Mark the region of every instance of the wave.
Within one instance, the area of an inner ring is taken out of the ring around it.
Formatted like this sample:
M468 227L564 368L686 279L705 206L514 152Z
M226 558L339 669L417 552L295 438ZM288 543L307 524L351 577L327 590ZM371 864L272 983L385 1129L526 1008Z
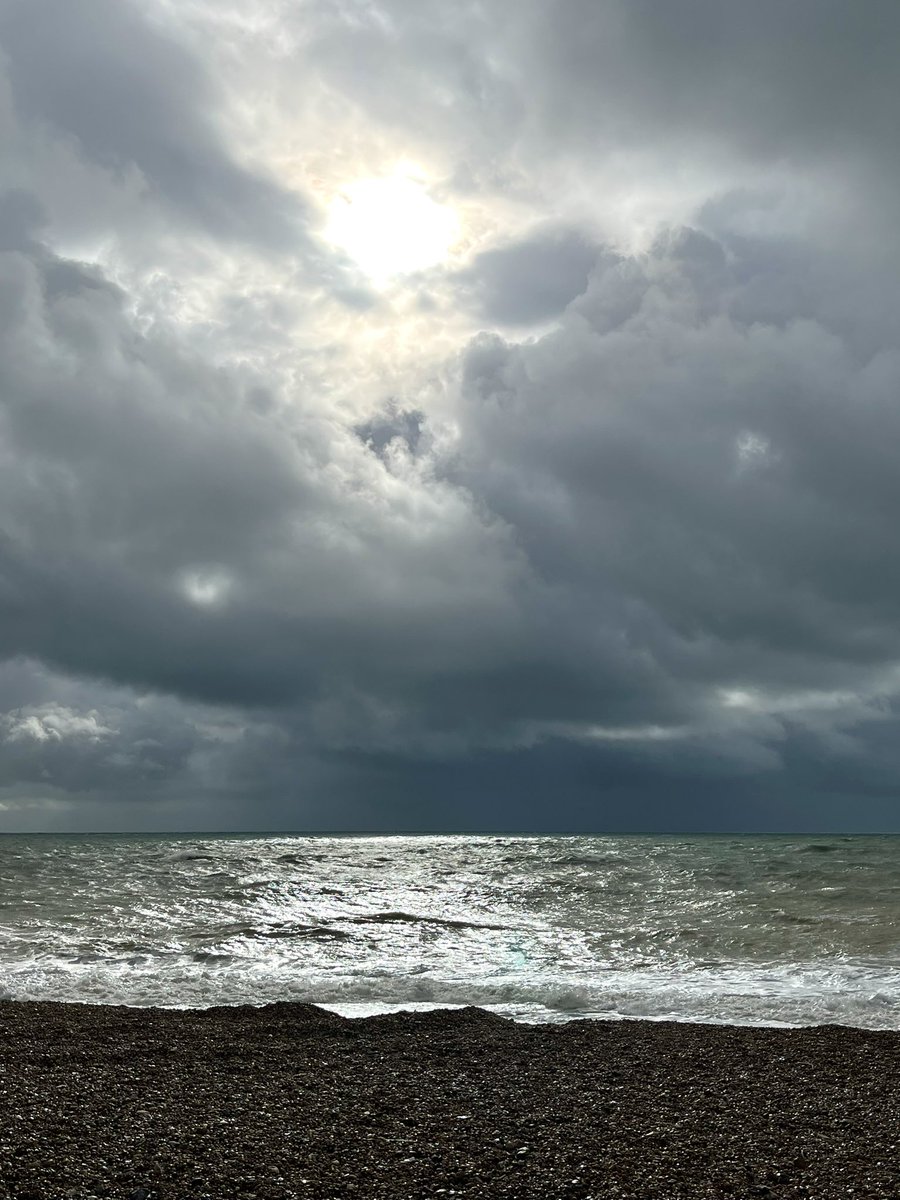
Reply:
M530 978L452 979L429 976L339 976L296 982L297 998L334 1007L350 1016L407 1005L455 1006L472 1005L489 1008L526 1021L557 1021L581 1018L674 1020L763 1025L814 1025L838 1022L873 1028L897 1028L900 1009L886 976L867 978L867 987L853 970L841 976L827 966L807 972L716 972L701 985L678 975L650 972L599 979Z
M778 909L772 911L770 915L776 920L782 923L804 926L815 926L827 923L830 918L823 916L811 916L793 913Z
M593 856L589 855L564 855L552 859L548 865L553 866L567 866L588 868L605 867L623 867L622 859L614 855Z
M194 940L212 941L216 945L236 939L268 939L277 940L297 938L304 938L328 940L344 940L354 936L346 931L332 926L320 924L301 924L287 923L280 925L261 925L249 924L220 927L217 931L206 930L190 935Z
M254 928L247 936L258 938L280 940L284 939L301 938L328 940L347 940L353 936L349 932L334 927L321 925L287 925L279 927Z
M0 991L7 999L40 999L185 1008L298 1001L330 1007L350 1017L407 1008L476 1005L527 1022L562 1021L581 1018L674 1020L757 1025L812 1025L842 1023L866 1028L897 1029L900 1025L897 982L900 971L835 961L776 969L769 962L753 969L729 967L703 974L655 970L601 971L590 976L502 974L469 978L398 970L303 971L272 958L251 962L219 952L198 950L194 955L144 963L79 965L30 962L5 975Z
M630 940L634 945L641 945L645 940L653 942L694 941L708 944L712 940L708 931L699 928L695 926L685 926L683 927L666 927L648 931L633 936Z
M512 930L517 927L507 925L453 918L445 918L424 914L417 914L394 910L370 913L348 918L352 924L388 924L395 923L428 924L457 929L499 930Z

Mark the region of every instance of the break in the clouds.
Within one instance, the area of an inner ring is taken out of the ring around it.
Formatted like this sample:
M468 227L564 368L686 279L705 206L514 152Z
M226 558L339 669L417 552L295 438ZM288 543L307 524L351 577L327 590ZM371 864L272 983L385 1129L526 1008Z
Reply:
M0 821L3 828L717 829L898 828L900 679L900 238L897 233L900 7L846 0L505 3L165 0L1 0L0 29Z

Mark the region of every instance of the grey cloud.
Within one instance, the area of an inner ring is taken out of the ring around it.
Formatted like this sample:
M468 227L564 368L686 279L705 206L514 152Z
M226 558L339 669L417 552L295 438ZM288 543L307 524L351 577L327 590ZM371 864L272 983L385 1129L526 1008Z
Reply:
M20 659L0 668L0 828L49 827L96 829L114 820L119 828L246 828L250 811L256 827L323 829L397 828L456 829L656 829L669 827L675 811L681 829L785 827L785 820L821 829L837 816L851 769L857 772L857 785L871 795L872 820L888 811L886 765L855 763L852 753L830 753L823 762L821 745L802 736L778 738L779 752L789 757L802 786L785 806L778 772L755 751L742 768L736 746L727 752L715 741L586 744L551 738L525 748L505 747L465 754L419 754L408 744L400 750L349 745L328 749L288 713L253 718L221 706L205 707L62 676ZM767 783L764 795L754 785L761 768ZM831 786L822 793L824 769L831 772Z
M166 786L187 768L190 755L203 736L185 720L176 706L140 702L131 694L53 674L38 664L18 658L4 664L0 672L0 789L27 784L63 795L119 795L122 801Z
M0 664L0 829L33 828L101 829L109 825L112 812L120 829L140 829L156 823L175 830L241 826L246 823L246 804L260 793L246 791L242 764L284 756L285 737L262 722L220 706L212 708L54 672L38 663L19 657ZM272 772L260 773L262 790L273 782Z
M602 219L607 199L613 213L638 201L653 210L679 205L679 194L708 196L740 185L773 183L791 193L796 220L823 236L867 242L875 253L898 253L894 216L898 161L895 131L900 111L895 65L900 48L900 12L891 0L856 6L845 0L803 0L787 5L771 0L749 5L703 0L675 0L662 6L649 0L574 0L563 13L545 0L461 6L428 0L412 8L402 0L383 0L357 9L322 3L305 23L295 62L353 101L383 132L428 155L436 146L449 165L448 184L462 191L541 201L548 216L565 219L566 179L575 179Z
M592 271L603 252L584 235L575 229L550 228L538 230L518 241L478 253L468 268L458 274L457 281L470 296L480 317L491 324L528 326L558 316L569 303L585 291Z
M258 705L306 701L332 689L393 692L421 674L455 676L504 654L518 623L512 588L523 568L501 524L477 513L466 494L425 478L395 479L350 429L283 405L259 405L259 381L251 377L245 387L186 352L173 337L137 335L116 289L98 287L95 274L36 250L8 254L0 266L2 354L2 644L7 654L26 653L72 671L209 700ZM62 270L67 272L68 288L52 286Z
M304 27L314 31L309 58L346 93L369 106L377 119L413 130L425 122L445 141L465 140L474 157L545 131L561 149L601 154L616 144L677 138L683 148L712 138L759 158L832 156L836 151L895 156L893 133L900 103L894 70L900 38L900 17L893 0L875 0L861 7L842 0L799 0L787 6L774 0L745 5L707 0L674 0L662 7L650 0L572 0L563 13L543 0L527 0L513 8L499 0L480 5L424 0L413 9L401 0L362 6L318 5Z
M388 405L385 411L354 427L354 431L364 444L370 447L378 455L384 457L392 443L398 442L413 454L418 452L422 438L425 415L422 411L402 409L395 402Z
M661 7L650 0L608 0L604 3L576 0L560 22L544 3L534 6L536 21L528 33L545 69L537 77L553 86L550 109L557 126L569 121L583 130L586 124L624 136L649 131L681 134L692 141L709 136L736 141L745 152L766 157L790 154L803 158L832 154L836 148L857 153L860 137L866 147L887 148L900 108L894 65L900 42L900 15L891 0L878 0L862 8L837 0L800 0L787 6L771 0L747 6L706 0L679 0Z
M891 457L899 358L890 346L865 361L815 318L766 325L738 302L767 266L694 229L662 235L649 254L600 267L554 332L522 345L483 335L462 356L452 439L420 414L394 407L346 432L316 418L291 419L163 336L135 334L119 291L76 263L61 261L35 243L5 257L2 627L6 655L27 654L74 674L246 713L251 732L224 746L166 728L156 737L101 706L31 696L6 709L14 736L3 753L12 775L35 784L65 777L79 794L104 795L129 771L139 795L172 796L197 784L231 803L236 781L266 804L297 773L315 778L342 821L355 814L356 762L381 763L388 779L431 780L435 762L508 773L504 794L522 774L527 746L544 762L559 762L568 744L582 780L607 778L652 794L651 779L770 776L811 744L838 745L842 725L871 726L873 713L853 705L818 729L777 715L777 702L792 691L840 688L874 696L873 677L900 653L895 631L900 590L891 516L899 503ZM721 717L716 689L758 692L760 711ZM96 710L98 724L148 748L138 760L77 721ZM68 724L72 737L55 737L51 718Z
M352 433L313 418L286 423L215 371L206 370L172 341L135 335L116 290L99 288L95 275L38 250L9 255L4 265L5 322L3 536L1 545L3 650L43 659L62 670L201 700L262 708L304 706L309 744L445 747L457 754L471 744L516 742L540 722L584 720L599 709L613 721L673 713L672 689L651 664L634 664L611 628L555 648L555 623L572 615L545 598L505 526L472 494L433 478L429 462L379 461ZM408 450L421 434L420 418L397 412L363 430L365 442L385 448L399 433ZM65 267L71 286L60 291L47 283Z
M9 190L0 195L0 248L4 251L34 248L33 236L38 232L45 222L45 213L39 201L31 192L21 188Z
M303 241L301 200L274 182L250 171L236 160L215 125L216 89L200 62L143 18L131 0L26 0L9 0L0 10L0 47L4 50L16 109L23 122L42 123L76 141L86 159L123 173L132 163L142 174L144 185L177 213L216 237L247 239L267 247L294 248Z
M398 305L366 289L349 264L303 244L303 210L291 191L244 166L215 87L169 21L165 35L129 1L0 5L21 155L3 171L17 187L0 199L0 695L0 820L12 827L45 798L58 823L113 823L365 827L774 828L896 825L894 728L900 693L900 559L897 548L900 346L892 178L898 94L894 73L900 13L894 3L721 4L710 1L571 3L313 5L266 10L295 52L272 61L272 96L290 76L356 107L358 127L405 155L425 146L447 165L446 193L487 205L496 191L535 216L529 234L491 244L437 291L460 324L440 328L440 354L406 344ZM153 224L117 231L140 242L131 275L79 261L50 244L64 200L46 182L71 174L73 149L127 205L138 172L151 202L176 225L181 266L165 251L170 280L156 281ZM688 178L701 197L687 225L663 226L636 251L606 236L603 183L652 192ZM329 326L313 368L295 348L300 316L325 294L341 297L364 335L348 349ZM205 267L213 318L167 316L153 296L221 251L247 284ZM419 355L408 378L401 363L359 363L371 328ZM253 276L259 248L285 250L285 275ZM448 354L448 339L473 316L490 328ZM32 138L58 173L30 181Z
M496 338L475 343L464 358L462 441L451 468L514 528L537 573L566 590L585 615L573 626L584 634L590 610L619 626L638 656L646 654L679 677L788 687L858 677L898 654L896 623L900 586L893 524L900 500L891 455L880 448L895 442L900 359L891 344L860 362L850 345L811 317L776 326L762 324L740 299L755 278L703 235L689 232L663 238L645 259L600 274L560 330L532 344L513 345Z
M422 145L438 140L462 147L481 163L499 141L507 140L523 114L525 104L491 53L498 40L497 18L492 8L468 0L450 5L443 0L426 0L414 6L394 2L348 6L324 0L309 13L299 11L286 19L301 27L298 56L342 94L359 104L370 116L390 127L400 127Z

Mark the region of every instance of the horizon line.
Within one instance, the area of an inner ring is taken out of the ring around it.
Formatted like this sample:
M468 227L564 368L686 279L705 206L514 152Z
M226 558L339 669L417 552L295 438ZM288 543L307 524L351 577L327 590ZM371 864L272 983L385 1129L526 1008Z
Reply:
M184 829L134 830L114 829L69 830L0 830L0 836L81 836L266 837L525 837L533 838L546 837L818 837L827 838L900 836L900 829L874 830L696 830L674 829L646 830L555 830L501 829L472 830L372 829L245 829Z

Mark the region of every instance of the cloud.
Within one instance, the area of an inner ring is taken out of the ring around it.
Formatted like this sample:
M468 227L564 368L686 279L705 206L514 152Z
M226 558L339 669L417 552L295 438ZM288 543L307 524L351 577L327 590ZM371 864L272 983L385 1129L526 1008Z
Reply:
M59 0L7 4L0 14L0 45L5 50L13 104L26 137L43 128L72 141L78 155L115 173L139 172L140 187L208 235L225 239L240 238L283 249L297 244L303 212L299 196L243 165L231 151L216 127L215 112L223 100L198 59L144 17L129 0L90 0L78 6Z
M553 99L552 109L538 109L558 127L567 122L583 133L590 122L617 138L627 133L676 138L686 145L710 139L758 160L789 156L797 163L848 152L881 155L900 104L890 62L900 34L896 6L880 0L861 12L837 0L802 0L788 8L772 0L746 7L716 4L715 0L684 0L661 9L649 0L625 0L597 5L584 1L575 4L566 21L553 22L548 6L536 4L531 46L542 56L542 99Z
M592 271L601 253L585 236L576 230L551 228L537 231L514 243L482 251L458 277L465 290L469 290L480 317L490 324L528 326L559 316L569 303L585 291Z
M671 3L479 4L261 5L252 22L228 5L38 0L0 6L0 122L12 149L0 169L0 797L4 823L140 826L670 828L889 825L897 760L889 734L898 701L900 571L895 550L899 371L897 239L893 225L896 5ZM375 287L321 238L330 192L410 160L460 219L461 240L444 264Z
M476 343L463 358L462 475L516 531L532 562L558 583L565 579L594 599L608 588L650 610L684 638L713 635L738 662L743 645L779 653L786 673L807 654L863 663L894 651L894 581L885 588L891 561L892 515L898 502L894 470L876 447L894 434L895 413L890 402L900 363L894 346L886 345L861 361L838 330L810 316L781 324L762 321L748 297L766 270L738 257L739 245L726 247L695 231L666 235L646 257L600 271L559 330L521 346L493 338Z
M94 272L34 248L7 254L0 265L3 421L2 645L7 654L25 653L68 671L224 703L281 704L310 701L327 686L366 690L428 670L456 675L468 659L484 661L509 639L515 616L512 588L522 568L502 524L477 510L468 494L428 475L428 466L399 456L389 469L348 429L311 412L258 410L256 378L239 381L205 364L170 335L139 336L129 319L123 296Z
M97 741L110 735L113 731L99 722L95 710L82 715L53 702L35 710L25 709L5 714L3 720L6 742L26 741L30 740L40 742L54 741L59 742L69 738L86 738L90 741Z

